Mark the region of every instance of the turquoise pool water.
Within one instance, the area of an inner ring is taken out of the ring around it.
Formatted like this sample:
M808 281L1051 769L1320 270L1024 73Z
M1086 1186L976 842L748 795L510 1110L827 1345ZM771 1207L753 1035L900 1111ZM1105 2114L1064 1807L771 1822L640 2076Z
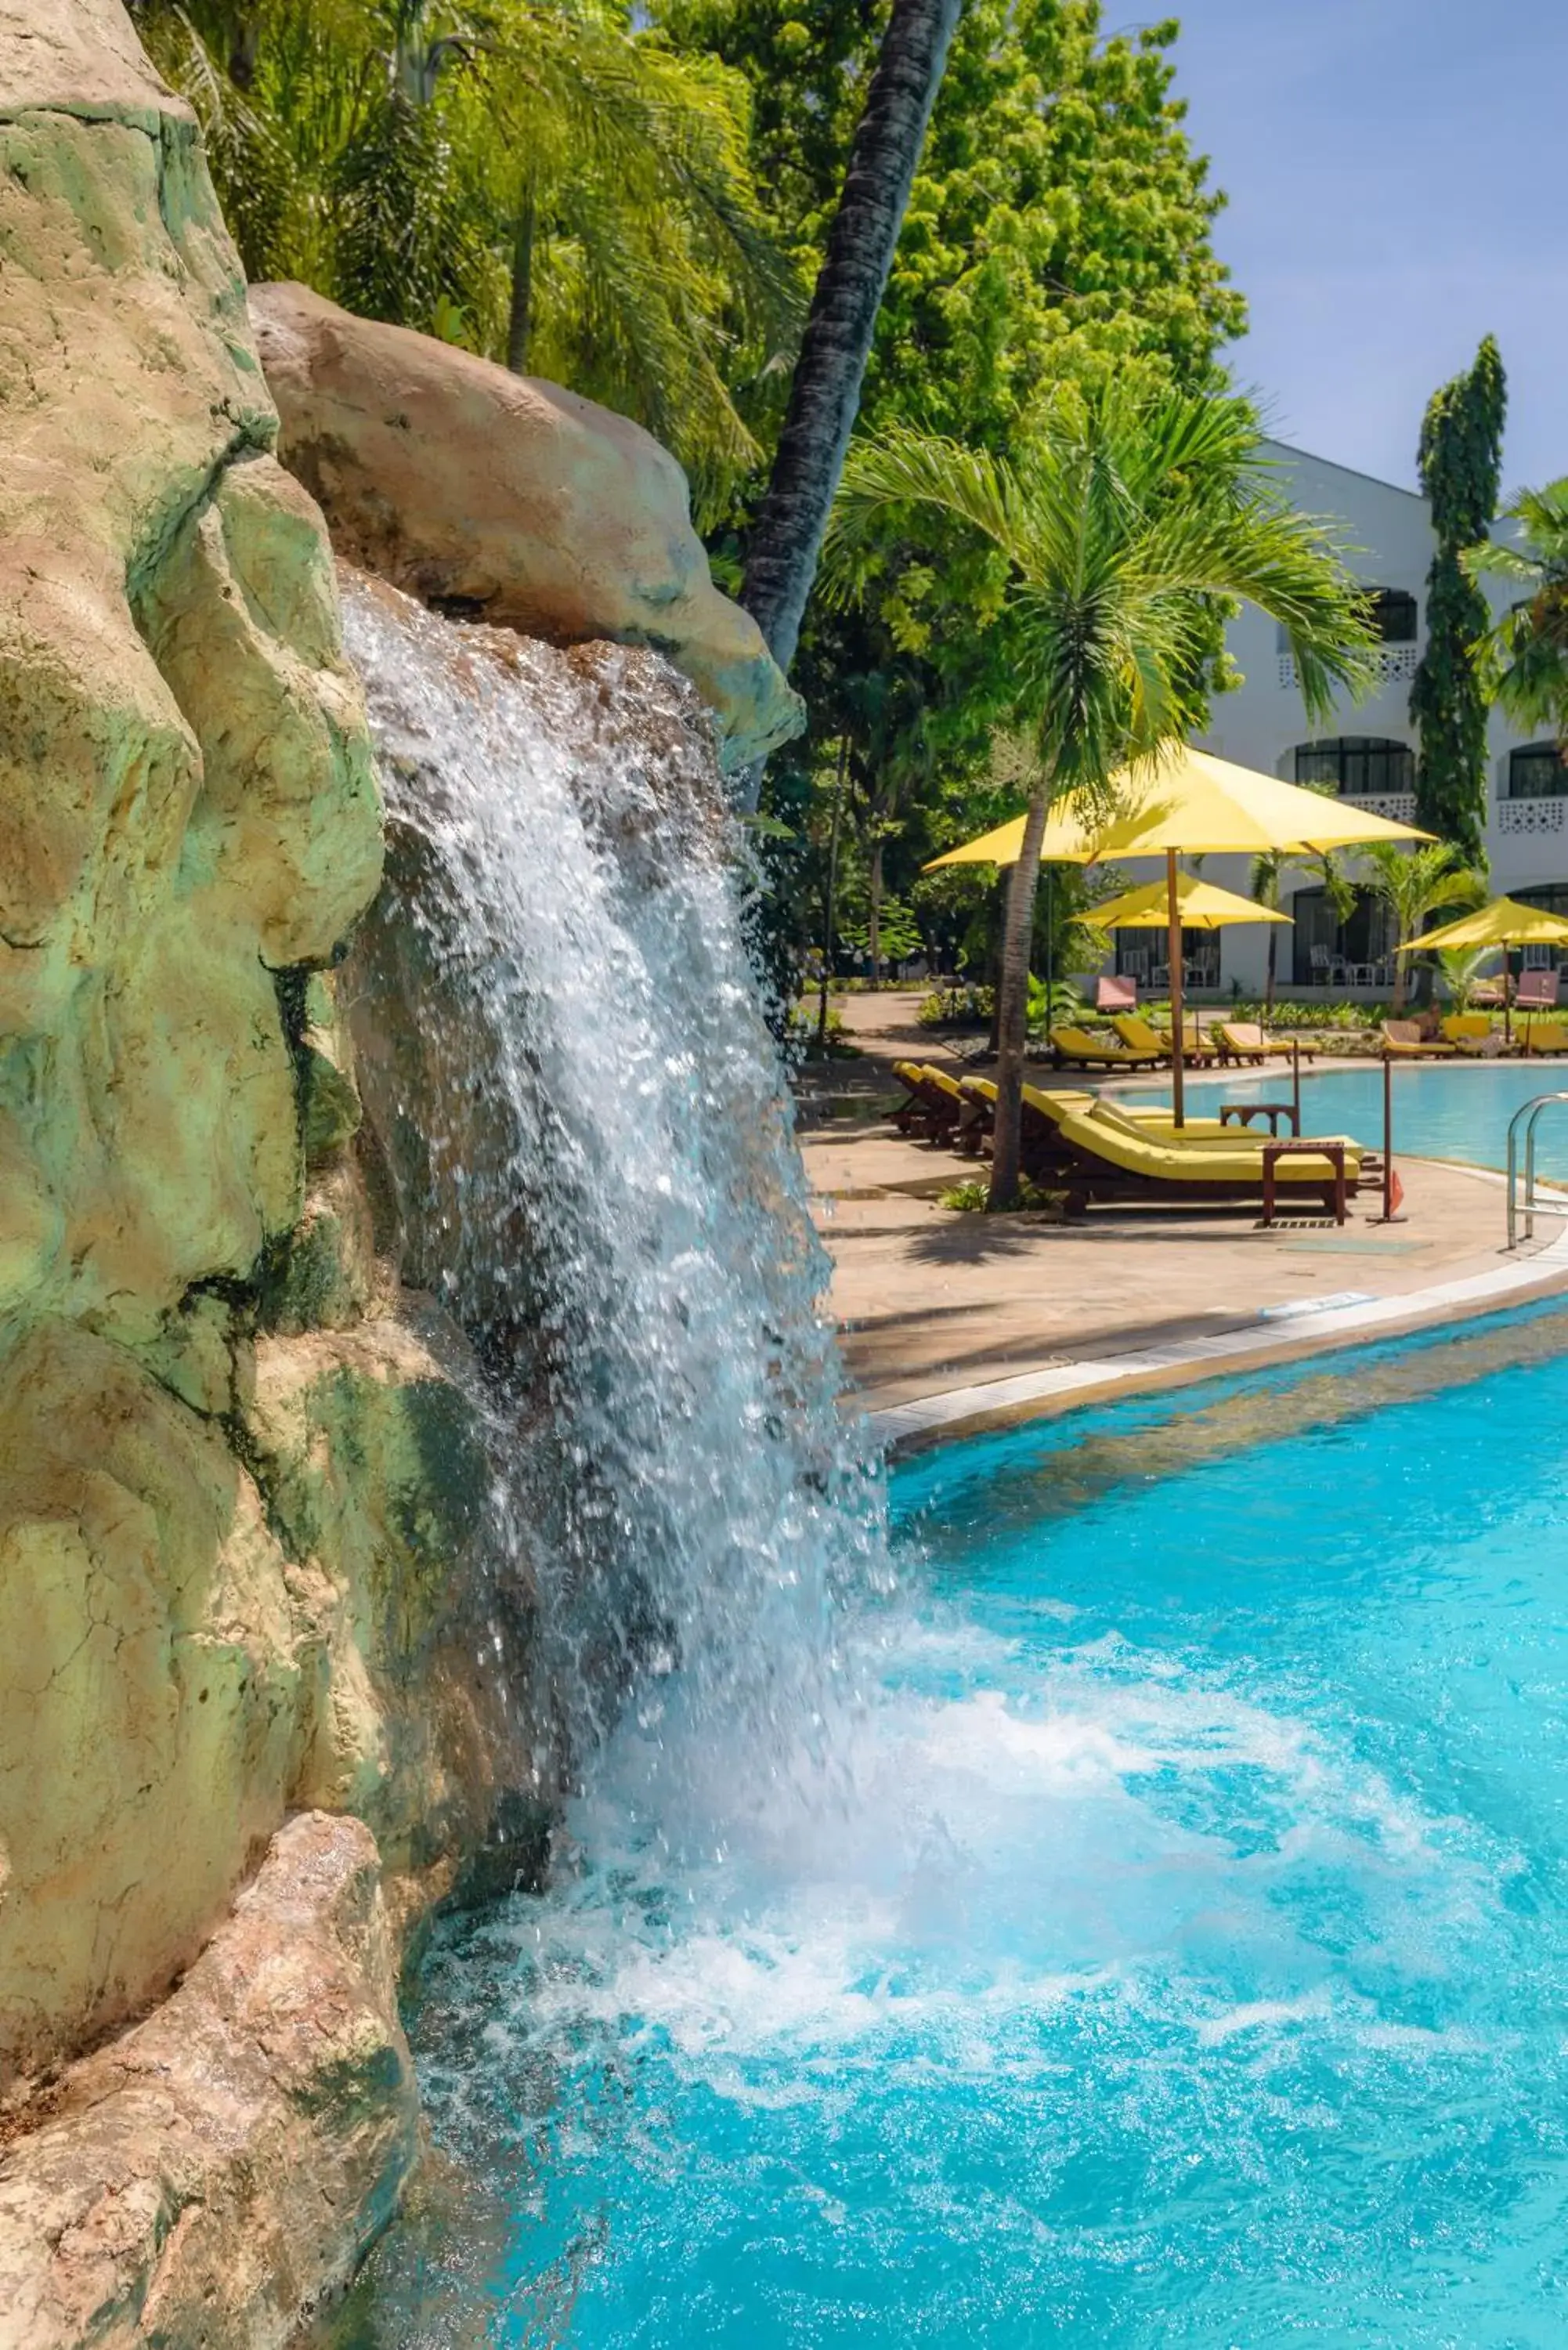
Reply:
M1406 1066L1393 1068L1395 1155L1433 1156L1501 1169L1506 1164L1506 1135L1510 1118L1522 1103L1542 1093L1568 1088L1568 1061L1534 1060L1528 1063ZM1381 1148L1383 1125L1383 1071L1381 1062L1303 1076L1303 1126L1308 1132L1353 1134L1371 1147ZM1210 1113L1216 1100L1290 1099L1290 1068L1274 1062L1265 1073L1189 1080L1186 1096L1191 1111ZM1538 1133L1538 1162L1542 1171L1568 1179L1568 1103L1543 1112ZM1169 1101L1169 1095L1139 1090L1137 1099Z
M1499 1358L1480 1342L1388 1348L1172 1405L1149 1399L930 1455L897 1477L906 1582L863 1625L866 1684L830 1781L736 1813L709 1851L677 1855L628 1829L658 1729L630 1724L614 1771L572 1821L580 1857L558 1890L452 1933L436 1961L418 2034L441 2142L458 2162L472 2227L451 2331L440 2278L421 2271L424 2318L363 2340L633 2350L859 2350L1337 2346L1349 2350L1555 2350L1568 2336L1568 1369L1563 1315L1514 1316L1537 1357L1443 1385Z

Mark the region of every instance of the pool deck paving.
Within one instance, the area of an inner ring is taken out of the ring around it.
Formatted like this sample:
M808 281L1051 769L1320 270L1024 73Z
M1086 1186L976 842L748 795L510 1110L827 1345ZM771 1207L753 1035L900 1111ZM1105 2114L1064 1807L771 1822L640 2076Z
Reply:
M885 1442L902 1447L1141 1387L1168 1385L1259 1361L1283 1361L1432 1323L1462 1318L1568 1288L1568 1212L1542 1215L1533 1244L1506 1252L1503 1185L1497 1175L1435 1160L1399 1159L1403 1222L1380 1224L1381 1192L1362 1194L1343 1230L1314 1217L1260 1231L1251 1209L1097 1208L1072 1225L1031 1213L994 1217L944 1209L936 1194L984 1173L976 1160L901 1137L880 1112L898 1089L890 1065L898 1056L955 1062L952 1047L914 1024L918 994L837 998L861 1057L808 1067L800 1079L803 1147L816 1225L834 1261L830 1297L857 1402Z

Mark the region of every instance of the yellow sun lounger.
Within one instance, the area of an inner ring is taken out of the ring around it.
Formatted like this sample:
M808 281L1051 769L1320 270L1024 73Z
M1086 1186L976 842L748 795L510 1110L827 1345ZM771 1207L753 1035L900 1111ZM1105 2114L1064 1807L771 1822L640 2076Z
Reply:
M908 1097L893 1113L893 1121L906 1135L919 1126L931 1142L942 1142L957 1130L966 1105L958 1082L938 1066L899 1060L894 1064L894 1073L906 1087Z
M1288 1062L1292 1057L1293 1041L1266 1035L1259 1024L1222 1022L1216 1024L1216 1033L1224 1057L1260 1064L1271 1055L1279 1055ZM1293 1044L1303 1060L1316 1058L1319 1046L1295 1039Z
M1447 1040L1423 1038L1417 1022L1386 1021L1381 1025L1381 1039L1386 1052L1394 1058L1454 1057L1457 1046Z
M1459 1052L1473 1055L1499 1055L1515 1049L1513 1042L1506 1039L1501 1030L1494 1029L1490 1014L1487 1013L1448 1014L1439 1024L1442 1036Z
M1124 1043L1134 1049L1155 1053L1168 1060L1172 1050L1170 1034L1158 1029L1140 1014L1120 1014L1113 1016L1112 1024ZM1183 1057L1186 1064L1192 1065L1211 1061L1217 1057L1213 1047L1205 1041L1195 1021L1189 1024L1183 1021Z
M1136 1046L1098 1037L1077 1026L1063 1025L1051 1028L1049 1040L1055 1057L1063 1066L1111 1068L1159 1066L1169 1058L1168 1050L1158 1043Z
M1199 1137L1188 1141L1155 1137L1098 1102L1087 1111L1076 1107L1057 1111L1039 1089L1029 1087L1024 1097L1039 1117L1032 1122L1034 1149L1027 1155L1026 1170L1033 1179L1056 1184L1086 1204L1090 1200L1256 1201L1262 1198L1263 1177L1262 1143L1259 1136ZM1282 1159L1276 1170L1276 1191L1284 1197L1312 1195L1332 1208L1336 1174L1331 1159L1312 1154ZM1359 1147L1347 1144L1344 1159L1347 1191L1354 1194L1371 1161Z

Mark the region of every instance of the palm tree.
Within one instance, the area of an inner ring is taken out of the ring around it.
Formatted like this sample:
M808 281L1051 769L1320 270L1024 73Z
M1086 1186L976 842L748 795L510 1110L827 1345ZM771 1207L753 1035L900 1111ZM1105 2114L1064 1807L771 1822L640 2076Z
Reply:
M1468 550L1462 560L1473 577L1496 577L1519 590L1518 598L1478 647L1483 687L1524 732L1549 727L1562 746L1568 744L1568 476L1536 490L1522 490L1502 510L1502 519L1520 525L1521 544L1485 542Z
M1060 390L1014 464L940 439L901 430L850 452L826 551L834 593L855 593L857 559L885 507L954 516L994 542L1011 562L1010 650L1020 723L1030 731L1036 763L1021 855L1009 881L1000 992L998 1092L991 1206L1010 1206L1017 1190L1029 952L1043 835L1052 796L1067 787L1108 801L1118 769L1154 755L1200 724L1215 597L1248 598L1282 624L1295 652L1308 713L1327 712L1334 687L1358 687L1367 671L1369 633L1359 592L1320 524L1288 507L1270 476L1252 410L1238 397L1144 389L1116 380L1096 392Z
M1334 852L1319 852L1309 858L1290 851L1279 850L1259 854L1251 868L1249 895L1274 911L1280 908L1283 876L1289 868L1303 866L1316 871L1337 918L1343 923L1354 907L1354 891ZM1275 1000L1279 927L1270 924L1267 946L1265 1011L1272 1014ZM1305 786L1330 799L1336 796L1335 787L1326 783Z
M963 0L895 0L850 152L845 182L810 307L769 484L749 542L742 601L753 612L777 662L789 671L855 419L873 335L915 172ZM761 771L749 779L746 796L754 806Z
M711 58L682 57L637 24L622 0L144 0L139 22L158 62L197 109L221 202L250 277L297 276L358 313L437 333L522 370L532 366L635 416L675 451L691 476L699 509L711 508L760 454L728 390L729 378L761 368L793 336L804 305L794 266L768 234L747 161L744 81Z
M1366 886L1386 904L1397 931L1397 945L1402 949L1415 940L1433 914L1447 909L1463 910L1481 902L1487 892L1482 878L1467 866L1454 845L1440 841L1409 848L1394 842L1375 843L1360 852L1366 864ZM1408 974L1407 956L1397 955L1392 1009L1396 1014L1403 1008Z
M1498 948L1483 946L1470 949L1452 948L1435 951L1434 958L1447 992L1457 1012L1462 1013L1469 1010L1471 998L1486 967L1496 959Z

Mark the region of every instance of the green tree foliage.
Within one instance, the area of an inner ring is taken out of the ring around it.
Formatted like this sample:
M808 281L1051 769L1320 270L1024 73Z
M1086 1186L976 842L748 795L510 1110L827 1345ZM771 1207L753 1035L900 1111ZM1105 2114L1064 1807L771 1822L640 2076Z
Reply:
M1486 800L1486 709L1473 650L1489 627L1487 600L1464 564L1464 554L1488 535L1497 505L1506 403L1505 378L1497 345L1490 336L1482 340L1472 366L1433 394L1423 421L1417 461L1422 489L1428 500L1437 546L1427 580L1428 643L1410 695L1410 716L1418 733L1417 819L1473 862L1485 862L1482 843Z
M1244 306L1213 255L1210 230L1220 203L1187 138L1174 86L1174 21L1107 36L1096 0L970 0L956 32L878 321L860 410L862 432L909 424L1003 454L1017 447L1061 380L1099 381L1114 369L1195 387L1213 380L1215 350L1244 327ZM886 845L890 886L919 908L920 861L1011 806L994 791L991 744L1006 720L1011 681L997 621L1007 591L1007 563L975 535L926 517L917 544L894 513L880 517L852 612L809 609L794 676L811 712L811 733L769 766L768 803L798 830L800 844L777 862L780 920L798 921L802 944L821 899L808 806L831 796L837 741L847 731L854 745L856 824L864 828L885 796L869 771L883 759L921 775L918 790L899 789L899 830ZM675 40L715 50L753 85L753 164L805 275L815 271L886 8L857 0L652 0ZM893 679L906 737L866 726L862 680L873 671ZM765 442L777 423L786 380L775 372L742 396L748 420ZM745 509L718 546L738 578ZM1203 663L1218 676L1221 618L1212 614Z
M1469 549L1462 560L1471 577L1496 577L1515 592L1515 600L1477 650L1480 681L1489 699L1497 699L1522 732L1549 729L1568 753L1568 480L1566 476L1538 490L1523 490L1503 507L1501 518L1516 526L1512 543L1485 540Z
M1400 949L1413 941L1437 913L1463 911L1480 903L1486 896L1485 881L1452 843L1441 840L1409 848L1394 842L1377 842L1356 853L1365 859L1364 885L1387 906ZM1397 956L1392 1009L1397 1013L1403 1008L1409 974L1407 956Z
M840 594L853 596L890 510L916 532L926 515L984 537L1007 565L1009 592L994 629L1004 648L1013 722L1026 732L1035 764L1021 856L1010 877L999 1003L998 1104L991 1203L1009 1206L1017 1191L1025 1010L1041 841L1052 796L1067 787L1107 801L1118 770L1187 735L1202 703L1202 664L1216 597L1247 598L1282 624L1294 654L1309 715L1327 712L1335 687L1357 689L1366 677L1368 632L1363 597L1318 524L1285 504L1264 463L1253 411L1238 397L1154 389L1117 374L1095 388L1062 387L1013 460L901 427L852 448L828 545L829 577Z
M701 504L714 507L762 452L731 390L787 347L803 304L796 267L770 233L751 174L748 85L714 57L680 54L620 0L144 0L139 21L154 56L199 111L219 194L251 278L297 276L361 314L435 332L496 359L551 375L643 421L686 464Z

